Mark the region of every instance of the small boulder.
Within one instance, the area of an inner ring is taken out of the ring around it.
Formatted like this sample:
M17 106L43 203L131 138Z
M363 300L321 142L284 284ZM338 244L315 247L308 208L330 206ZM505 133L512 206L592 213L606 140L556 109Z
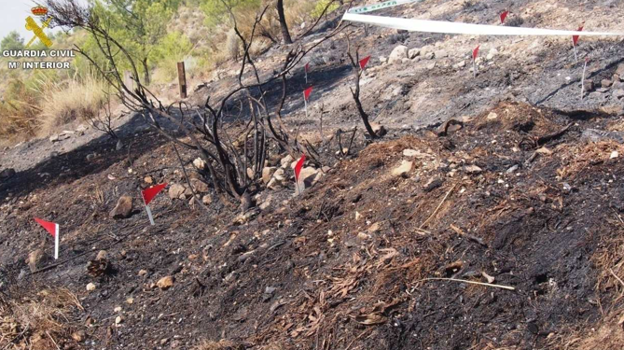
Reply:
M287 156L281 159L280 162L281 167L284 168L288 167L294 160L292 156L291 155L287 155Z
M399 166L395 168L391 172L393 176L407 177L409 173L413 168L413 162L409 161L403 160Z
M87 283L86 290L89 291L94 291L98 288L97 287L94 283L89 283L88 285Z
M616 99L620 99L624 97L624 89L616 89L618 90L614 90L612 96Z
M421 53L420 49L414 48L416 49L412 49L408 50L408 58L413 59L419 56Z
M478 174L482 172L482 169L479 167L475 165L467 165L469 166L465 166L464 169L467 173L472 174Z
M302 169L299 176L299 180L303 182L306 189L314 185L318 180L317 175L319 174L319 170L311 167L306 167Z
M262 180L264 184L268 184L276 170L276 168L274 167L264 167L262 171Z
M202 203L205 205L210 205L212 202L212 196L208 195L204 195L202 198Z
M110 217L114 219L122 219L130 217L132 213L133 209L133 198L127 195L123 195L125 196L120 197L114 209L110 212Z
M162 278L157 282L158 289L159 288L162 290L166 290L172 287L174 283L174 278L171 276L167 276Z
M209 192L209 188L208 184L203 181L199 179L193 178L192 180L191 178L191 183L194 189L197 193L201 193L201 194Z
M193 165L198 169L200 170L204 170L206 167L206 163L202 159L198 157L193 161Z
M604 79L602 80L601 81L601 86L604 88L608 88L612 86L613 82L612 80L608 79Z
M402 62L402 58L407 58L408 53L408 49L407 47L403 45L398 45L400 46L395 47L391 53L389 57L389 63L394 63L398 62L398 63Z
M26 260L26 262L28 265L31 272L36 272L39 268L47 258L46 254L45 253L42 249L36 249L35 251L31 252Z
M370 124L373 131L375 132L376 136L381 137L387 134L387 129L386 131L385 127L380 124L375 122L371 122Z
M169 191L169 196L172 200L177 199L179 199L184 196L185 191L185 187L179 184L174 184L170 186Z

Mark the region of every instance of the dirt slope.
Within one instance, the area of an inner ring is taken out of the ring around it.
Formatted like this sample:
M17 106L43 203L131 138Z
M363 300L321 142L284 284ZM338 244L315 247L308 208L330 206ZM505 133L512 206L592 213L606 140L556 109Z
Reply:
M381 142L369 143L360 136L352 156L336 160L334 148L321 155L329 170L319 183L294 200L292 181L280 190L263 190L256 199L264 207L238 216L233 204L214 198L206 210L163 194L152 203L158 225L149 227L138 193L148 182L184 183L171 143L133 123L127 125L124 151L117 152L113 141L101 138L49 158L50 147L23 145L6 159L20 163L20 152L39 152L42 161L21 164L17 175L0 183L0 326L2 347L45 349L191 349L204 343L204 349L623 349L621 294L624 288L623 194L619 179L624 175L624 130L615 86L594 92L582 103L576 100L580 65L570 63L565 41L547 41L545 46L507 38L486 41L495 48L515 44L492 63L485 63L478 81L467 68L453 67L468 54L477 41L473 38L397 34L388 30L356 28L354 34L363 44L361 51L387 56L398 43L422 49L422 55L435 50L434 58L383 64L375 57L365 78L365 107L391 131ZM515 7L531 25L566 27L554 13L576 20L589 8L594 29L617 26L621 17L605 24L598 20L623 9L577 2L480 2L434 1L408 7L408 14L486 23L499 9ZM347 97L350 77L340 50L342 38L315 52L319 63L310 77L332 118L325 119L329 129L352 127L358 120ZM34 215L63 223L61 259L57 264L45 255L32 273L26 259L38 248L49 254L52 242L31 219ZM596 84L616 73L623 47L621 42L595 42L584 47L603 59L590 69ZM294 129L300 124L308 135L316 132L317 115L302 121L300 94L304 77L299 73L289 88L288 122ZM14 315L47 299L51 319L61 327L47 328ZM108 215L122 194L134 197L134 212L128 219L114 220ZM202 104L205 95L234 83L229 77L201 89L191 98ZM102 249L110 268L101 274L86 272ZM260 60L261 67L270 69L286 48L276 47ZM162 289L156 284L169 275L173 286ZM63 298L49 298L49 290L63 288ZM277 165L282 155L271 155L270 165ZM451 117L460 122L436 127ZM182 157L190 163L194 155L183 151Z

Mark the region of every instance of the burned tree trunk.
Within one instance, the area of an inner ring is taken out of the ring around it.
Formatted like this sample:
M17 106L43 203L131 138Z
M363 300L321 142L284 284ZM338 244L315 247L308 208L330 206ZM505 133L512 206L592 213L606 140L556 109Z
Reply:
M291 44L292 40L289 31L286 20L284 10L283 0L277 0L277 9L283 40L285 44Z

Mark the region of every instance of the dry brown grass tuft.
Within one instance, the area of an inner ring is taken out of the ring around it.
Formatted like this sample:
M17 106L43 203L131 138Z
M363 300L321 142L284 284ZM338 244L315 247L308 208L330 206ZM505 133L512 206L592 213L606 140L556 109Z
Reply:
M76 310L84 310L76 296L67 289L62 288L53 290L45 289L34 295L28 296L21 296L17 299L10 299L4 295L0 295L0 349L34 349L55 348L59 343L59 338L69 338L70 313Z
M93 77L89 77L81 81L75 80L70 80L59 83L48 83L42 82L41 87L41 95L43 96L42 111L39 118L40 125L38 135L45 136L55 132L58 127L72 122L76 120L84 120L96 116L103 107L106 100L106 87L104 83Z

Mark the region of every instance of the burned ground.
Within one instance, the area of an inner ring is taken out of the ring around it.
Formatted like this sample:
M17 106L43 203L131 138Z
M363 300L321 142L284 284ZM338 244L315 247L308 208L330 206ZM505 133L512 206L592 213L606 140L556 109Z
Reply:
M172 145L152 131L128 129L123 143L136 146L116 153L112 140L98 139L49 160L19 167L16 176L0 184L2 328L11 330L0 345L17 348L54 349L51 339L61 348L166 349L274 349L619 349L623 348L624 241L622 237L624 129L621 104L611 88L593 92L579 102L579 65L570 61L569 44L552 39L537 47L528 40L486 40L503 53L484 64L476 81L468 69L457 66L478 42L473 38L398 33L384 29L356 27L352 39L362 43L361 51L374 55L363 79L364 108L391 131L382 141L372 142L359 135L349 157L336 156L337 147L325 145L320 158L329 168L318 183L295 198L292 182L278 190L262 188L256 199L260 207L239 216L235 205L215 195L205 209L162 193L151 205L158 225L149 227L138 192L149 183L185 184ZM310 58L319 67L309 76L319 94L313 100L327 104L327 136L339 129L350 130L359 119L347 95L352 82L344 60L344 37L322 45ZM561 19L540 8L552 6L578 20L581 2L481 2L435 1L436 7L412 6L408 12L433 18L482 23L513 4L526 26L563 27ZM54 319L64 326L46 333L9 314L18 306L41 302L40 290L61 289L78 296ZM596 62L588 74L595 84L613 77L621 62L622 42L589 43L581 49L605 60ZM300 93L305 81L298 71L289 86L285 120L290 127L313 137L317 131L317 114L304 121ZM34 215L63 223L61 258L57 263L45 256L33 272L26 261L30 253L42 247L48 253L51 240L31 221ZM388 64L378 59L400 44L436 52L441 57ZM135 201L133 216L117 221L108 216L120 195L129 194ZM206 96L237 83L232 75L199 90L190 100L203 105ZM85 267L104 249L111 268L101 275L91 276ZM285 48L275 47L259 60L258 67L270 68ZM172 277L173 286L163 289L156 284L165 276ZM278 167L283 154L271 154L268 165ZM267 89L273 102L280 90L277 84ZM5 157L14 161L26 156L16 151ZM195 155L183 150L183 158L190 163ZM595 23L609 6L597 8ZM99 153L94 162L85 161L86 155ZM292 170L285 164L287 177L292 180ZM34 143L29 153L43 149Z

